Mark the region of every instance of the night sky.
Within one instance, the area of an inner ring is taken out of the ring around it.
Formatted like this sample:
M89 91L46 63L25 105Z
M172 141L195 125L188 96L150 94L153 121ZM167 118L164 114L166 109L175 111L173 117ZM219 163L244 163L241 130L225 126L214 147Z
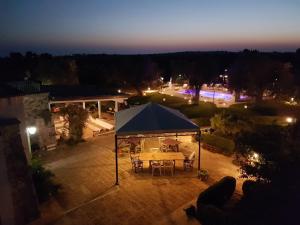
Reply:
M54 0L0 0L0 55L6 55L12 51L19 51L24 52L29 50L40 53L47 52L54 54L87 53L117 53L124 54L208 50L230 50L235 51L247 48L268 51L293 51L300 46L300 0L239 0L143 0Z

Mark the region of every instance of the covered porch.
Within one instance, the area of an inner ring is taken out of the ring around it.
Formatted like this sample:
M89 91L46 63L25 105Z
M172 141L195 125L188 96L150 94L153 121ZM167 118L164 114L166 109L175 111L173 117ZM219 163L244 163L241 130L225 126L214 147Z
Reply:
M194 173L194 167L198 169L196 175L200 173L200 128L178 111L158 104L150 103L121 111L116 113L115 153L116 171L116 184L119 184L118 169L118 157L128 157L132 165L132 169L135 173L152 175L153 176L172 176L176 175L178 171L189 173ZM195 141L198 145L195 149Z

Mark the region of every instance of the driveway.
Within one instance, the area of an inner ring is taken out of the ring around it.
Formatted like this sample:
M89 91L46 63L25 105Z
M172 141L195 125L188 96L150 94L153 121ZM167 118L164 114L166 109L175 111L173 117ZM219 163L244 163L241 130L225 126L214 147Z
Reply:
M41 218L32 224L48 224L65 225L73 224L88 225L147 224L197 224L198 222L191 220L187 220L182 209L195 201L199 193L205 189L210 184L227 175L238 177L238 168L231 163L231 158L202 150L201 155L201 167L206 168L209 172L210 176L209 180L205 183L199 180L196 176L196 169L192 172L185 172L178 168L176 174L173 176L152 177L147 171L142 174L136 174L132 172L130 162L128 156L121 157L119 161L120 186L114 186L115 177L114 144L113 134L92 139L73 147L66 146L51 152L47 152L47 155L43 157L44 163L47 168L53 171L56 176L56 180L62 185L63 189L59 195L41 206ZM238 181L238 194L240 189L240 181ZM190 146L197 149L196 143L195 146Z

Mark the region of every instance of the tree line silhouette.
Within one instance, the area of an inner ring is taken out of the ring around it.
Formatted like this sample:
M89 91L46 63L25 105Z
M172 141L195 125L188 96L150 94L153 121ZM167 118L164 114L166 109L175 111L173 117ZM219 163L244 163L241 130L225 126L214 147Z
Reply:
M155 86L160 77L164 77L166 81L171 77L175 78L180 74L188 79L193 87L198 91L203 83L216 82L220 74L227 68L229 76L229 88L236 91L238 93L242 90L247 90L249 94L255 96L258 101L262 99L262 93L266 88L275 92L278 97L290 96L291 95L295 96L299 95L300 80L300 48L295 52L281 53L277 52L267 53L247 49L240 52L227 52L223 51L211 52L186 52L159 54L135 55L80 54L63 56L53 56L49 54L36 54L32 52L27 52L26 54L16 53L12 53L7 57L0 58L1 82L21 80L29 76L33 79L41 81L44 85L61 85L90 84L105 88L133 88L140 94L142 89L148 86Z

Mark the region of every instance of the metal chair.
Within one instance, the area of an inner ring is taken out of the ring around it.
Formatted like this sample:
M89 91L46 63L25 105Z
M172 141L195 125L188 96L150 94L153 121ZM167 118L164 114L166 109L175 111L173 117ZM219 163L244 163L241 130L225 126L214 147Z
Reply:
M162 174L162 165L160 161L151 161L150 166L151 164L152 172L152 176L154 176L154 173L157 169L159 172L160 177Z
M136 174L139 170L142 171L143 171L143 161L140 160L138 155L134 155L130 154L130 157L132 165L132 171L133 169Z
M193 166L195 159L195 152L193 152L188 158L184 160L184 169L185 171L189 170L193 170Z
M174 174L174 161L170 160L164 160L163 162L164 176L166 173L166 169L169 170L170 170L172 177Z

